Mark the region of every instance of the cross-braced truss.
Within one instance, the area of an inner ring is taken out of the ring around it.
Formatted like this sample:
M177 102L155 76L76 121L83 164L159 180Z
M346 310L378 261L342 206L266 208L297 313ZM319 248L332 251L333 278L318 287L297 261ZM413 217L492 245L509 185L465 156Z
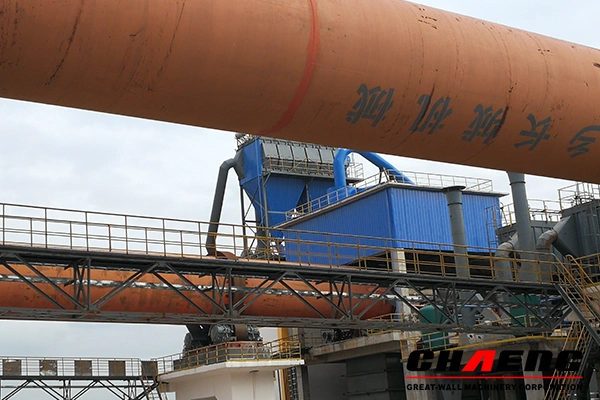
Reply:
M0 246L0 264L7 272L0 275L0 283L24 285L38 297L45 300L44 307L28 307L26 302L3 304L0 300L0 318L182 324L238 323L268 326L387 329L495 333L526 335L552 331L570 310L554 285L549 283L506 281L483 278L466 278L348 268L326 268L260 261L158 256L12 246ZM163 293L178 305L171 310L157 310L141 306L134 310L121 310L114 304L133 291L140 293ZM466 324L465 314L470 313L477 317L486 308L507 319L485 324ZM294 309L276 313L264 308L265 302L293 304ZM392 309L392 305L400 305L406 312L375 318L378 309ZM120 271L122 279L101 279L94 275L99 271ZM435 306L436 314L422 312L423 306Z
M81 378L63 376L47 377L41 376L13 377L0 375L0 400L10 400L21 393L33 390L45 392L51 399L62 400L75 400L84 399L87 394L101 390L111 394L117 399L124 400L161 399L166 398L158 390L159 385L157 380L148 380L141 377L95 377Z

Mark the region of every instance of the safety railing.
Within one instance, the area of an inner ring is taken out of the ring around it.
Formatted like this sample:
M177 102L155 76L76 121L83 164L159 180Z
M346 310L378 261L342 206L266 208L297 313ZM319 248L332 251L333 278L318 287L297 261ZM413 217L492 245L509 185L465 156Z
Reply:
M236 134L235 138L236 136L237 149L239 149L245 145L247 143L253 140L255 137L254 135L244 134Z
M382 184L390 182L404 184L408 184L407 180L398 179L396 174L392 171L383 169L379 172L360 181L338 189L320 197L314 199L291 210L285 212L287 222L288 221L334 204L362 190L372 188ZM444 188L454 186L464 186L466 190L480 192L493 192L492 180L485 179L429 173L411 172L403 172L403 175L413 183L411 186L434 188Z
M38 248L59 249L186 258L214 258L216 251L233 253L238 259L255 260L270 263L291 263L302 266L337 267L436 275L447 277L520 280L552 282L551 271L557 268L552 266L557 262L555 257L537 253L515 252L508 258L495 257L493 249L468 247L469 254L452 254L458 246L382 238L278 229L264 229L258 238L248 234L244 225L220 224L215 249L204 249L210 223L205 222L103 213L7 204L0 204L0 242L5 246L22 246ZM264 245L248 246L253 240ZM523 268L522 260L526 260L527 270ZM469 265L466 269L460 266Z
M600 287L597 281L594 279L598 277L598 265L583 264L581 259L576 259L571 256L566 256L566 263L557 275L558 282L562 284L563 289L568 296L578 307L580 311L588 320L591 326L596 327L600 322ZM583 261L591 259L593 256L583 258Z
M593 200L600 200L600 185L588 183L578 182L574 184L558 190L560 206L561 211L562 210L589 202Z
M563 325L550 332L539 333L534 336L522 336L516 337L510 334L468 333L413 331L398 331L391 329L372 329L357 331L347 331L347 337L337 338L327 337L329 331L317 330L310 330L302 335L302 341L305 347L311 348L346 340L351 338L363 336L375 336L397 332L401 333L400 346L402 354L406 359L411 352L417 350L428 350L437 351L450 349L455 350L465 350L520 341L537 339L552 340L575 340L570 337L571 325ZM538 324L537 317L530 315L516 315L508 318L498 318L492 321L488 320L476 323L474 328L487 327L491 325L504 327L508 330L516 324L533 327ZM423 316L412 313L393 313L371 318L372 321L385 322L400 322L417 324L422 323ZM442 322L446 319L440 315L437 322Z
M10 357L0 357L0 378L39 377L89 377L140 378L144 377L151 378L157 375L157 362L149 360L145 361L138 359L83 358L45 358L8 356Z
M577 266L575 267L585 274L584 276L585 282L581 282L586 286L590 286L600 284L600 254L594 254L578 258L570 258L571 262Z
M319 197L297 207L284 213L285 215L286 221L288 221L337 203L342 200L356 193L356 189L352 186L346 186Z
M549 383L548 387L543 400L557 400L568 399L572 391L568 383L572 383L571 379L576 376L581 376L583 371L561 371L555 370ZM569 332L562 350L574 350L581 351L585 359L589 353L593 340L589 332L580 321L574 321ZM585 368L585 362L582 362L581 369Z
M407 359L410 352L417 350L430 350L436 352L443 350L470 350L484 347L487 348L516 342L536 340L542 339L546 341L551 340L570 342L577 340L571 336L572 325L565 325L558 328L551 332L545 332L534 335L516 337L509 334L498 334L454 333L417 331L403 332L404 337L400 339L400 345L403 358ZM495 324L499 326L509 327L514 324L516 320L520 323L526 326L534 326L536 322L534 316L515 316L510 318L503 318L493 321L487 321L476 324L475 327L485 325ZM369 330L368 335L376 335L388 332L384 330ZM390 315L389 318L396 318L398 315Z
M559 222L562 217L560 202L556 201L543 200L529 199L529 209L530 219L533 221L550 222L554 223ZM517 223L514 205L513 203L500 206L501 220L501 226L497 226L498 229L502 226L510 226Z
M296 339L286 338L266 343L258 342L227 342L155 359L153 360L157 365L159 374L167 373L190 369L202 366L220 363L231 362L265 361L270 360L302 360L300 341Z
M263 161L263 167L265 171L272 172L280 172L307 175L313 175L329 177L334 177L334 167L332 163L302 159L266 157ZM348 178L354 180L363 178L363 166L359 163L350 162L346 164L346 173Z
M466 191L485 192L493 192L493 185L492 180L486 179L469 177L448 175L432 173L416 172L409 171L405 172L401 172L416 185L414 186L436 188L444 188L454 186L464 186Z

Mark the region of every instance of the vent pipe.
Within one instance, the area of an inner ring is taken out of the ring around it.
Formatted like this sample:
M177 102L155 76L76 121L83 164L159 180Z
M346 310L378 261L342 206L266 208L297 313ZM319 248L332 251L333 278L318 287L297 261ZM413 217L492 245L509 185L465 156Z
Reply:
M465 230L464 217L462 205L462 190L466 187L462 186L454 186L443 189L446 195L450 217L451 231L455 254L461 254L466 255L467 251L466 247L467 243ZM463 277L468 277L468 269L463 267L459 270L458 265L467 265L466 258L458 257L463 261L461 262L457 261L457 275Z
M457 277L465 278L469 278L468 254L467 249L467 243L462 202L462 190L466 187L462 186L454 186L443 189L446 195L450 218L451 230L455 256L455 265ZM473 311L462 307L460 311L464 324L471 326L475 325L475 315ZM461 298L472 297L465 293L461 293Z
M520 249L524 251L532 252L536 249L531 227L529 207L526 190L524 174L518 173L508 172L515 212Z
M540 276L536 268L534 263L525 261L529 260L534 261L535 244L531 225L529 207L526 191L524 174L521 173L507 172L510 182L516 220L518 237L520 250L523 252L520 255L523 261L518 272L518 280L523 281L540 281Z
M224 199L228 174L229 170L233 167L240 181L245 175L242 162L242 152L238 150L234 158L224 161L221 165L219 169L218 177L214 195L207 238L205 246L209 255L213 255L216 254L216 240Z

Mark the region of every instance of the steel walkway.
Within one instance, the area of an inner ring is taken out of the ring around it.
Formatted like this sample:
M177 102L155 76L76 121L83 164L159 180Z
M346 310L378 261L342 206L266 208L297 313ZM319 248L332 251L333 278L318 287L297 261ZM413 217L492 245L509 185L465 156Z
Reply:
M209 224L201 222L0 204L0 318L11 319L160 323L165 324L243 323L267 326L392 329L501 333L527 335L551 331L570 310L552 281L554 272L565 267L557 261L538 256L527 258L537 272L537 282L519 281L520 256L507 259L494 258L488 249L472 249L468 256L469 276L456 276L455 258L464 256L451 253L452 246L394 241L388 239L278 230L269 232L268 239L257 241L247 227L221 224L215 256L206 256L202 246L208 234ZM128 305L127 295L133 291L144 296L157 293L177 300L181 307L158 312L141 304L134 311ZM509 321L471 326L465 325L457 310L471 310L476 313L486 307L509 317ZM293 300L302 318L255 307L266 299L275 303ZM43 306L29 307L13 286L28 290ZM373 317L374 310L390 307L394 303L405 310L400 314ZM514 280L495 280L496 268L510 266ZM420 311L424 305L433 305L439 312L436 318ZM100 275L118 272L119 278L101 279ZM227 253L247 256L228 259ZM123 309L114 307L120 301Z
M87 396L87 394L101 390L112 395L116 398L130 400L153 399L157 400L166 399L165 395L160 393L160 382L158 378L157 361L144 361L137 359L72 358L0 357L0 400L8 400L21 394L32 390L45 392L51 399L74 400Z

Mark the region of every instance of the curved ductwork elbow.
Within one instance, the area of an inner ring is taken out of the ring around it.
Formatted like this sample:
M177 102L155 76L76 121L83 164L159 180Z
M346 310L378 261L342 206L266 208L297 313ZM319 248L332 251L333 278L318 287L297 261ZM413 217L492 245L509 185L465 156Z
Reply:
M551 230L546 231L539 236L536 243L536 249L535 247L536 252L549 252L551 245L555 242L558 237L558 234L554 228L549 229Z
M536 244L536 252L550 252L550 248L552 244L555 244L559 238L560 233L569 221L571 217L567 217L558 222L554 227L549 230L542 233L538 238Z
M409 184L415 184L410 179L381 156L375 153L355 151L349 149L339 148L336 153L334 160L334 176L335 190L337 190L347 186L347 181L345 164L348 156L352 153L357 153L376 166L381 170L385 170L399 182Z
M550 281L553 273L556 272L552 264L551 246L553 245L563 254L564 249L559 246L559 235L570 219L570 217L561 219L554 227L542 233L538 238L536 244L536 252L540 253L539 256L540 261L547 261L540 263L540 277L546 281Z
M505 242L498 246L495 253L495 257L500 257L505 258L509 257L511 253L515 251L518 243L518 235L514 234L509 241Z
M241 154L241 151L238 151L234 158L224 161L221 165L219 169L218 177L214 195L210 218L210 222L205 247L209 255L215 255L217 251L216 246L216 240L224 199L228 174L229 170L233 167L239 179L244 178L244 172Z
M505 242L498 246L495 253L495 257L499 259L494 262L495 278L501 280L512 280L514 279L510 261L507 260L515 250L518 244L518 235L514 234L509 241Z

